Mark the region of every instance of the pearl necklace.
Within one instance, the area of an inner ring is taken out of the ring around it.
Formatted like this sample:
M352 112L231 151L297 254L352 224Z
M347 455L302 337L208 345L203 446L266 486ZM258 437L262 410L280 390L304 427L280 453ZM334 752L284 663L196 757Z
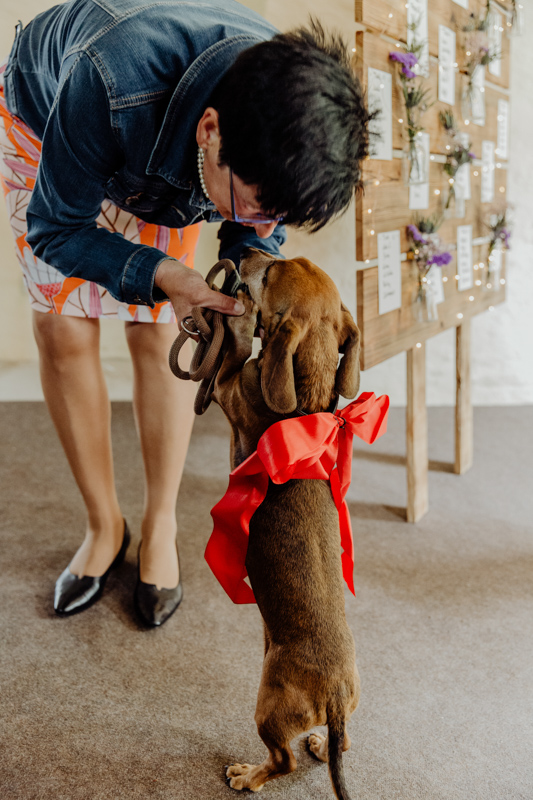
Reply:
M197 161L198 173L201 188L205 196L209 200L210 198L206 186L203 172L203 168L205 156L205 151L200 147L198 147L197 157Z

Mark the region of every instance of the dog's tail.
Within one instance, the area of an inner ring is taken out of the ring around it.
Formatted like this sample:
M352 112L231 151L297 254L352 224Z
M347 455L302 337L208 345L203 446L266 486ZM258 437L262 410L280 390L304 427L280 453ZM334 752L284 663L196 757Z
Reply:
M345 781L342 758L345 735L345 720L344 705L333 703L327 707L328 741L328 763L331 781L337 800L351 800Z

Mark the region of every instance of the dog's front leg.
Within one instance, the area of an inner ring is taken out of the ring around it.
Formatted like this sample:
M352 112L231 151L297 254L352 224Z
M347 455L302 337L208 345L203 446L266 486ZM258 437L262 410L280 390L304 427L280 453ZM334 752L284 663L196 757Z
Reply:
M239 290L238 298L246 308L244 315L237 317L228 317L226 321L227 333L225 353L215 381L213 393L213 398L224 411L231 424L233 429L231 462L235 467L236 449L241 450L238 445L239 437L238 431L243 421L247 418L242 386L242 371L252 352L253 340L257 315L257 309L250 296Z
M253 340L258 310L249 295L239 290L238 297L245 307L244 315L237 317L226 317L226 328L225 353L214 383L213 398L225 413L232 427L231 456L232 469L243 461L249 453L244 451L245 445L241 439L241 429L250 416L250 410L244 398L242 383L242 374L246 363L252 354Z
M236 298L245 306L245 313L240 316L230 316L226 317L227 339L227 348L215 382L215 391L218 395L226 383L241 372L244 365L252 354L253 338L256 325L258 309L248 294L239 290Z

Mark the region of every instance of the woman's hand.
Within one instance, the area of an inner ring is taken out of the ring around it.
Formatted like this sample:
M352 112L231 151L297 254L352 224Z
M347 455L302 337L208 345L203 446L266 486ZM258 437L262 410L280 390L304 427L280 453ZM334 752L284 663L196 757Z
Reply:
M155 285L167 295L172 304L178 320L178 325L186 317L190 315L193 307L209 308L233 316L243 315L245 309L241 303L221 293L210 289L202 276L188 267L175 260L163 260L155 273Z

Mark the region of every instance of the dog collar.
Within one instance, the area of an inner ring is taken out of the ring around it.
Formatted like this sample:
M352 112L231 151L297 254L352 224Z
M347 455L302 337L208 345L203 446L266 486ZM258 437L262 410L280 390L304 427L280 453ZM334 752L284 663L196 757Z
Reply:
M317 412L320 413L330 413L335 414L337 410L339 400L339 396L337 393L334 398L330 404L326 412ZM316 412L307 412L297 407L294 412L290 412L291 418L295 417L304 416L309 416L310 414Z

